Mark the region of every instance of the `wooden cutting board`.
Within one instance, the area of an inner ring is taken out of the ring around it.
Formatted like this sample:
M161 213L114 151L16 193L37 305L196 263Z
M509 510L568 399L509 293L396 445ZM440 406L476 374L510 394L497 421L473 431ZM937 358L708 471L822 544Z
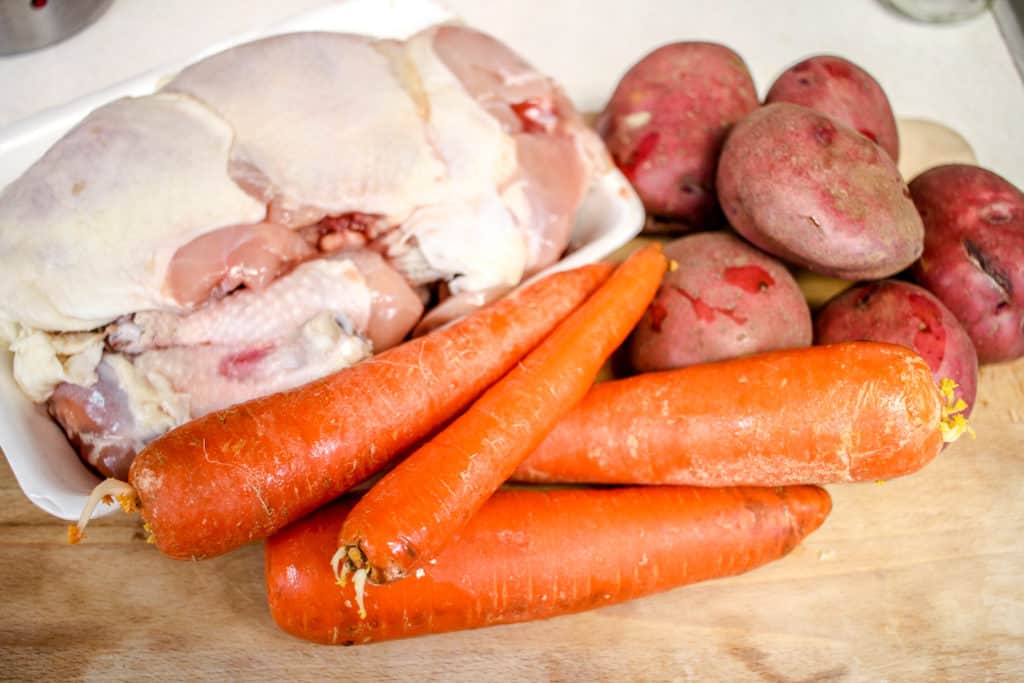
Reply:
M254 544L216 560L194 563L168 560L147 544L136 517L118 516L94 522L83 545L67 546L65 526L25 500L4 461L0 474L0 677L20 680L238 678L371 681L435 679L475 681L498 679L614 681L654 680L877 681L1022 680L1024 672L1024 362L983 368L979 402L973 420L979 438L957 442L919 474L886 483L833 486L834 511L823 527L786 558L743 576L699 584L602 610L552 620L350 648L334 648L303 643L277 631L265 608L261 548Z

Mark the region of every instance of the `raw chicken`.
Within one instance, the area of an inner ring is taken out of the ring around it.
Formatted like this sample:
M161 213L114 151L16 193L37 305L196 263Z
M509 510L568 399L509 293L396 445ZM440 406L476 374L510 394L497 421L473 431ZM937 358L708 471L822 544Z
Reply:
M462 26L439 26L400 42L325 32L276 36L226 50L185 69L155 95L113 102L91 113L0 195L0 326L10 338L18 383L48 408L86 460L103 474L123 474L138 448L175 425L211 410L310 381L402 341L418 323L423 332L488 302L559 258L567 246L574 214L595 175L610 168L603 148L556 85L495 39Z
M47 405L51 414L61 425L83 460L105 475L125 479L133 456L149 441L188 418L188 413L180 398L170 394L163 401L147 381L139 388L138 375L125 357L111 353L96 366L96 381L87 386L64 381L55 388Z
M106 328L108 349L98 365L98 382L85 387L69 382L58 383L48 403L49 412L61 423L84 459L106 475L124 475L138 449L170 428L192 418L249 399L294 387L356 363L373 351L397 344L420 317L423 305L409 285L375 253L363 250L305 262L259 291L244 289L185 315L164 311L146 311L125 317Z

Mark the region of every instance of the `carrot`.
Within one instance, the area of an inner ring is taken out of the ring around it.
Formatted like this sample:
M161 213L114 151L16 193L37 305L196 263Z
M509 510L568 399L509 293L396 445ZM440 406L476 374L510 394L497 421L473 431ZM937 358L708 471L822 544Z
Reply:
M959 416L935 384L926 362L907 348L882 343L854 342L835 345L780 351L715 363L641 375L596 385L520 466L512 478L520 481L698 485L705 486L750 485L772 486L803 483L829 483L882 480L912 473L934 459L945 441L957 437Z
M355 592L350 587L339 591L328 562L336 547L336 535L354 501L344 499L268 539L265 546L265 575L270 612L277 625L289 634L321 643L354 644L552 617L609 605L702 580L738 574L784 556L824 521L832 506L827 492L814 486L772 489L661 487L590 490L501 490L493 496L440 556L404 581L365 587L365 619L359 618Z
M197 559L215 556L274 532L334 498L384 467L391 459L414 446L463 409L487 387L502 376L608 277L611 266L597 264L549 276L521 289L453 325L388 350L347 369L295 389L230 407L187 423L152 442L136 458L130 470L130 484L111 480L97 488L97 497L107 494L120 500L137 496L141 514L159 550L178 559ZM82 520L87 520L92 509L87 507Z
M434 557L499 487L567 410L584 396L604 362L641 317L659 285L667 261L656 246L635 251L586 302L561 323L552 334L497 383L486 391L466 412L382 478L356 506L340 531L335 567L341 578L350 570L361 580L383 583L400 579L420 564Z

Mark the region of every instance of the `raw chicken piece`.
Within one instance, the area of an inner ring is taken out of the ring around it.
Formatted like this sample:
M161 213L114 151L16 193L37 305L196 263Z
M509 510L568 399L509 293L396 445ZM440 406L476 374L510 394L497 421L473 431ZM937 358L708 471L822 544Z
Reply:
M569 240L574 214L595 174L609 170L609 161L603 144L592 134L565 95L550 79L537 72L509 48L488 35L461 27L443 25L433 35L433 45L439 57L467 90L516 142L517 172L505 187L506 197L521 192L522 199L508 203L524 212L516 216L521 225L527 226L528 261L527 272L534 273L557 261Z
M48 402L48 407L84 460L105 476L124 478L135 455L146 443L183 422L226 406L303 384L358 362L370 354L369 342L344 330L329 313L316 316L285 337L248 346L217 346L177 347L148 351L132 358L108 352L97 367L98 382L86 387L66 382L57 386Z
M497 42L462 26L425 30L405 43L338 34L314 33L277 36L227 50L191 66L155 95L120 100L95 111L0 195L0 318L47 331L94 329L121 316L147 309L181 310L200 304L204 293L224 294L234 282L258 287L317 251L290 239L276 227L305 228L327 218L354 213L373 216L401 234L384 242L387 257L416 249L420 254L402 260L428 265L437 280L452 280L452 292L516 285L524 273L545 265L566 246L567 207L575 207L596 164L591 150L598 144L551 80L539 75ZM532 147L550 138L549 167L567 170L534 183L523 161L539 157L537 150L522 153L516 135L529 135ZM244 258L222 257L220 244L209 263L184 246L217 230L230 230L216 240L246 245ZM472 232L454 237L450 223ZM475 249L459 247L469 237ZM170 263L177 254L186 266Z
M568 244L573 217L594 175L611 168L599 139L585 125L556 85L494 39L463 26L426 29L405 42L331 33L282 34L230 49L187 68L155 95L117 101L93 112L0 196L0 333L9 336L24 371L17 381L44 401L91 464L106 472L120 471L140 445L190 416L319 377L401 341L423 313L423 301L438 303L420 325L423 330L468 313L558 259ZM65 354L62 333L90 330L95 338L86 352Z
M234 48L188 68L164 89L192 95L232 122L237 138L232 153L232 174L249 192L270 203L269 218L289 224L355 211L378 214L396 230L377 243L411 283L449 281L452 293L514 287L525 275L554 263L567 245L573 217L595 170L606 170L603 148L555 84L494 39L466 27L448 26L423 31L404 43L340 34L311 33L279 36ZM294 111L296 103L311 102L302 126L282 126L277 123ZM261 88L231 87L252 77L260 73ZM332 54L344 54L344 59L327 59Z
M284 337L248 345L226 346L175 347L144 352L132 360L134 368L150 381L164 381L174 392L187 395L189 403L189 417L196 417L233 404L300 385L354 364L372 354L368 340L354 334L328 312L322 312Z
M59 422L83 460L104 475L127 480L128 469L135 454L148 442L187 419L187 404L165 386L158 389L139 375L128 360L117 354L106 354L96 368L97 381L87 387L67 382L58 385L47 403L50 414Z
M573 153L575 142L567 137L543 137L522 133L515 136L519 161L519 177L523 179L523 191L529 217L520 220L536 228L527 233L527 243L531 257L525 274L532 274L556 262L564 251L570 237L575 211L582 199L589 184L589 175L580 157Z
M405 337L422 314L422 304L409 285L374 252L358 251L306 262L260 291L242 290L185 315L158 311L141 312L110 327L107 340L117 353L105 353L97 369L98 381L85 387L66 381L57 385L49 401L49 409L86 461L108 477L124 470L141 447L171 427L216 409L302 384L360 361L372 352L392 346Z
M417 294L404 279L375 252L363 250L345 253L345 257L351 260L358 268L365 280L371 297L370 313L364 336L372 342L374 352L382 351L398 344L408 335L410 330L423 313L423 303Z
M44 331L82 331L95 329L123 315L142 310L181 307L164 289L168 264L178 247L205 233L229 226L257 223L265 218L265 206L242 191L225 172L233 136L229 124L193 99L174 94L159 94L148 97L118 100L93 112L56 144L43 157L0 193L0 317Z
M242 346L277 339L322 312L330 312L346 329L356 330L372 342L374 351L381 351L401 341L422 314L422 303L407 283L373 251L355 251L304 263L260 291L243 289L226 298L214 301L190 314L184 315L160 311L141 312L108 328L108 342L116 350L131 354L168 347L221 346Z
M463 87L433 50L433 31L424 32L403 43L342 34L311 33L280 36L236 47L192 66L168 84L165 90L193 95L231 122L237 135L232 154L232 173L242 169L247 187L269 202L271 220L292 221L316 208L323 214L336 215L356 211L381 215L397 230L381 243L400 271L415 283L457 279L454 288L479 289L517 284L527 267L526 231L498 196L498 188L517 171L514 141ZM298 104L306 103L302 126L280 126ZM260 74L260 88L232 87L254 73Z
M315 206L324 215L357 211L387 215L399 223L417 205L434 203L449 195L450 176L430 143L426 123L392 63L397 59L381 48L391 42L338 33L297 33L267 38L235 47L191 65L164 87L164 91L186 94L205 104L231 124L236 137L232 152L233 174L242 168L259 170L266 185L258 194L271 202L271 218L296 227L296 221L282 220L285 214ZM477 120L493 129L479 132L468 126L464 133L481 145L480 153L471 162L484 179L494 175L490 151L508 142L494 134L494 123L480 114ZM464 107L479 111L471 99L464 96Z
M231 296L212 302L188 315L162 311L137 312L131 319L112 326L108 337L110 345L120 351L133 354L157 348L220 345L239 346L277 338L284 332L294 329L324 310L346 320L345 326L351 329L366 330L370 316L371 296L363 275L351 260L342 258L312 260L302 264L261 291L244 289Z
M248 288L260 289L288 270L292 264L303 261L316 255L316 248L299 232L274 223L262 222L257 224L232 226L202 235L177 250L169 265L165 283L165 292L175 301L188 306L198 305L215 295L222 296L243 285Z

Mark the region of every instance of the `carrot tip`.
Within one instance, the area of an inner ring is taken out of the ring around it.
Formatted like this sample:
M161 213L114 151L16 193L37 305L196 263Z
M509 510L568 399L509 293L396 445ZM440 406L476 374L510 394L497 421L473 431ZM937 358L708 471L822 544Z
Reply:
M129 483L113 478L108 478L99 484L93 489L88 498L79 519L74 528L75 532L69 531L69 542L73 544L78 543L84 536L85 529L96 507L100 502L111 503L116 499L126 513L135 510L137 494L135 490Z
M75 525L69 525L67 529L68 541L69 544L78 544L81 540L83 536L83 532Z

